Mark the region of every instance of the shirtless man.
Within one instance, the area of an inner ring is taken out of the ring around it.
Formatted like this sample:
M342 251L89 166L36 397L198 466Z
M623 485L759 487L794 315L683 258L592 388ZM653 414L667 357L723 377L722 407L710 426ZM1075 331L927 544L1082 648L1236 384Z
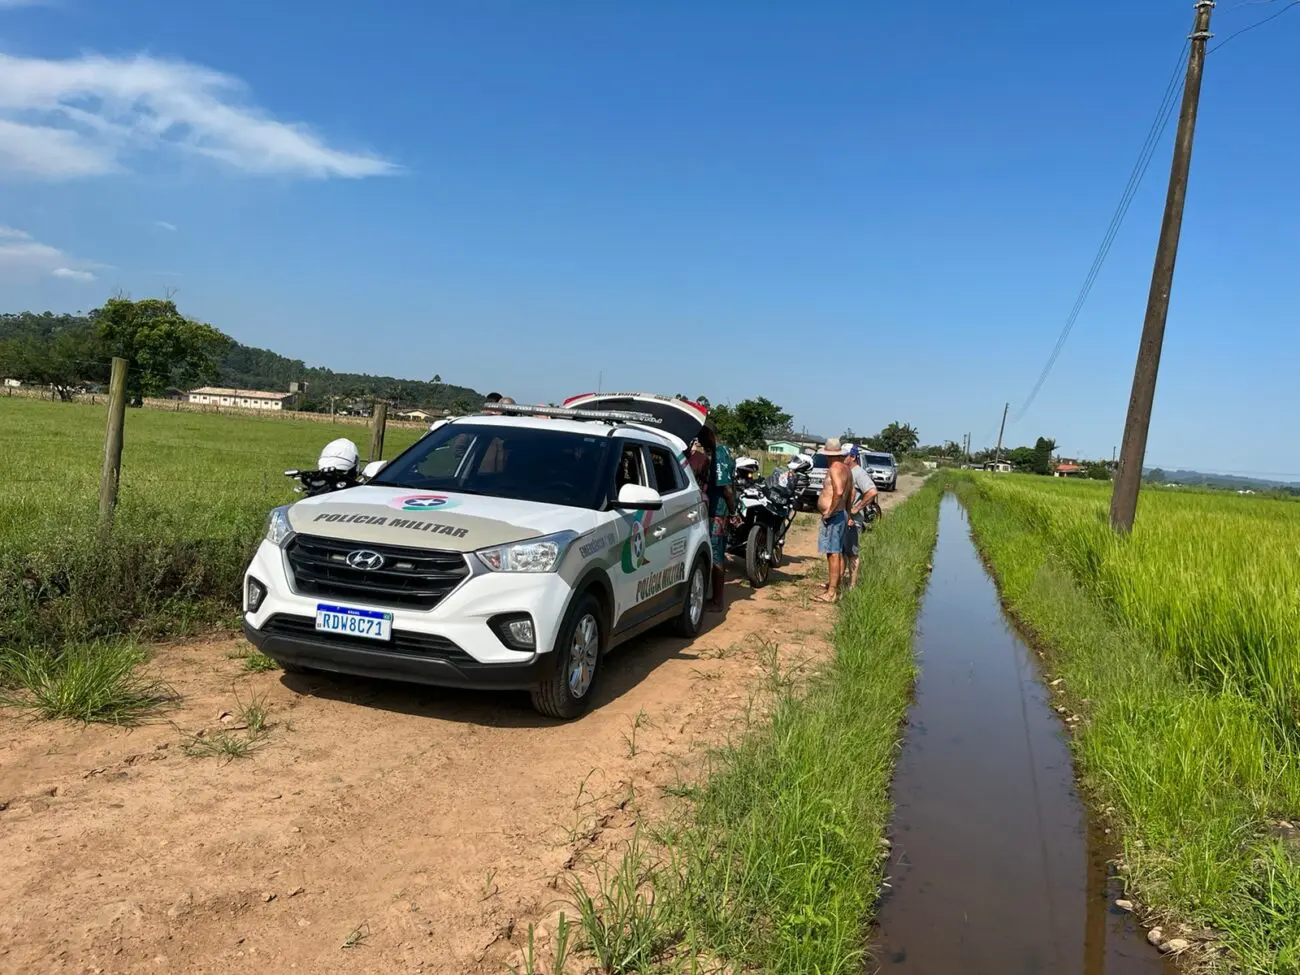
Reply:
M825 591L818 599L827 602L837 602L844 568L843 553L845 532L848 520L848 506L852 491L852 476L844 461L846 451L839 438L830 438L820 453L830 460L817 507L822 517L818 540L818 551L827 557L828 583Z

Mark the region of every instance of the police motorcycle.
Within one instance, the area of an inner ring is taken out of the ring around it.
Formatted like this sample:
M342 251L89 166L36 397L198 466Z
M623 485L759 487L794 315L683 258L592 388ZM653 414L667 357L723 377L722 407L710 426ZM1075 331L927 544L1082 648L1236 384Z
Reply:
M781 564L786 534L795 514L794 497L786 489L760 478L758 461L753 458L738 458L732 487L736 495L737 523L730 529L727 542L727 554L744 559L747 577L756 589L767 582L772 566Z
M359 453L355 443L345 438L339 438L326 445L319 456L314 470L288 470L283 473L299 482L294 491L310 497L358 486L364 480L359 464Z

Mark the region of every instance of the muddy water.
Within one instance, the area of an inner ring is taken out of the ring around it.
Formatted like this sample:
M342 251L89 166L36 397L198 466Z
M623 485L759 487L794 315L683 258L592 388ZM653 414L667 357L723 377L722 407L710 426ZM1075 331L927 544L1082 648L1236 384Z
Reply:
M1174 970L1112 904L1116 891L1108 890L1106 857L1074 786L1069 748L1031 654L1003 617L994 585L977 557L962 507L951 495L943 500L932 576L922 604L916 640L921 670L893 786L895 809L889 891L882 902L872 971L927 975L1163 975Z

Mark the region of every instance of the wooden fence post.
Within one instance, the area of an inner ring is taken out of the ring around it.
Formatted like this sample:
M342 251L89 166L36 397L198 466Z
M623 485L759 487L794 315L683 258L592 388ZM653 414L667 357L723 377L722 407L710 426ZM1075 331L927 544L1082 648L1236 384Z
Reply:
M121 468L126 397L127 361L115 356L112 360L112 369L109 390L104 458L101 476L99 499L99 520L102 528L111 526L117 502Z
M375 401L372 412L371 439L369 461L371 462L382 459L388 404L384 402Z

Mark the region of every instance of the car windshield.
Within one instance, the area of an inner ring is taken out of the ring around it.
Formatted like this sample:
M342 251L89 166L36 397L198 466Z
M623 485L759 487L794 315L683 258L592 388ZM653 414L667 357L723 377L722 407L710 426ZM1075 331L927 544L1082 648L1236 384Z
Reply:
M420 490L457 492L585 508L599 508L606 498L602 486L610 440L606 437L561 430L453 423L434 431L399 456L369 482L374 485Z
M826 455L820 453L813 456L813 469L818 470L824 470L828 468L830 463L830 458Z
M863 454L862 461L863 465L882 467L889 467L893 465L893 460L888 454Z

